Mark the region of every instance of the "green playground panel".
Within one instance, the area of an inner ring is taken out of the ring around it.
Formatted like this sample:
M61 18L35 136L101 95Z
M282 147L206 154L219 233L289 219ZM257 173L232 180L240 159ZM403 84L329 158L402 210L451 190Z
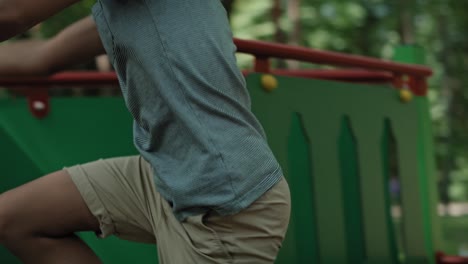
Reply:
M277 76L279 87L270 93L261 88L261 76L257 74L247 77L253 110L265 128L269 143L282 166L292 191L292 220L287 237L278 259L278 263L434 263L434 246L432 218L436 208L428 196L429 191L433 192L435 186L428 186L428 168L432 165L430 155L426 153L430 138L425 130L428 116L421 114L427 112L427 98L419 97L408 103L401 102L395 89L386 85L364 85ZM396 233L391 218L388 186L389 174L389 143L391 136L395 140L402 191L402 224L404 231L400 253L397 244Z
M126 155L136 155L132 142L132 135L131 118L126 110L121 98L51 98L51 114L42 120L35 119L28 110L26 99L5 99L0 101L0 156L2 160L0 164L1 178L0 193L32 180L43 174L76 164L103 158ZM157 263L156 245L147 245L120 240L114 237L106 239L98 239L91 233L79 234L101 258L104 263L114 263L119 264L136 263ZM22 263L0 246L0 263L11 264Z
M434 233L438 232L431 221L435 209L429 197L434 187L428 185L432 162L427 150L431 136L427 131L427 100L422 96L406 104L401 103L395 90L385 85L365 85L278 76L279 88L270 93L262 89L259 73L247 76L253 110L265 128L269 143L282 166L291 188L292 212L289 231L276 263L347 263L351 264L362 263L433 263ZM131 119L121 98L51 98L51 112L44 120L35 119L28 111L25 99L0 99L0 147L1 192L60 168L101 158L136 154L132 141ZM124 241L114 238L100 240L90 233L81 235L106 263L157 263L156 246ZM388 145L391 136L397 146L400 176L402 180L403 217L400 222L404 229L402 252L398 252L393 224L391 220L388 192ZM0 263L18 263L5 249L0 248Z

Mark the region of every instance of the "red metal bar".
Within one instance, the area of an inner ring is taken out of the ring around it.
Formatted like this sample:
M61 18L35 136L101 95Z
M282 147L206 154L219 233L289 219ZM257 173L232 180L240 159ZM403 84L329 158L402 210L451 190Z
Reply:
M276 75L288 76L319 79L358 82L386 83L390 83L393 79L393 74L386 72L382 72L363 70L272 70L271 72Z
M254 70L255 72L268 73L271 71L270 67L270 63L269 59L270 58L257 56L256 58L255 56L254 66Z
M270 72L268 58L273 57L287 59L293 59L306 62L326 64L338 66L349 66L379 72L373 76L368 72L359 73L355 71L346 71L335 70L307 73L300 71L294 71L282 72L278 70L273 71L279 74L284 75L308 77L326 79L339 79L343 80L358 79L368 80L368 78L387 79L389 76L383 74L393 73L394 76L411 75L418 79L423 79L431 75L432 71L427 67L397 63L359 56L341 54L334 52L320 51L312 49L258 41L234 39L239 52L248 53L252 54L257 58L255 70L258 72ZM81 85L117 85L118 83L115 73L81 72L67 72L57 74L50 77L22 78L4 78L0 79L0 85L11 88L15 87L34 86L58 86Z
M442 252L437 252L436 255L436 263L439 264L468 264L468 259L467 257L451 256L446 255Z
M334 52L330 52L257 41L234 39L239 52L252 54L256 57L254 71L259 72L301 77L349 81L376 82L393 82L397 87L405 82L403 76L411 76L408 84L413 92L418 95L424 95L427 90L426 78L433 73L429 68L420 66L389 62L360 56L347 55ZM65 72L46 77L0 78L0 86L12 89L25 89L25 93L28 98L29 108L36 117L41 118L45 117L50 110L49 100L46 87L55 86L59 87L74 86L91 87L95 85L118 85L118 80L115 73L89 72ZM306 71L291 71L271 70L268 59L272 57L297 60L306 62L360 68L360 71L350 70Z
M58 86L62 87L83 85L83 89L92 85L118 85L117 77L115 73L90 72L84 71L82 72L63 72L48 77L18 78L0 78L0 86L4 86L9 88L26 89L33 87L37 87ZM391 73L381 72L375 72L363 70L270 70L272 74L278 75L320 79L365 82L389 82L393 79ZM246 74L251 73L251 71L245 71L242 73Z
M325 64L339 66L356 67L372 71L391 72L397 75L412 75L418 77L428 77L433 73L428 67L390 62L377 59L360 56L342 54L334 52L322 51L306 48L266 42L247 40L234 39L239 52L252 54L256 57L258 61L256 66L257 70L264 72L269 71L267 59L273 57L287 59L293 59L306 62ZM34 78L23 78L19 80L16 78L6 78L1 79L0 84L4 86L45 85L69 85L92 84L117 84L117 80L114 73L80 72L74 72L72 73L60 73L47 78L40 77ZM332 70L330 74L334 74Z
M86 71L82 72L66 72L60 73L47 77L35 77L7 78L0 78L0 85L11 88L28 88L40 86L42 87L47 86L66 86L89 85L118 85L118 81L115 73L111 72L107 73L97 72Z
M233 39L238 49L238 52L252 54L258 57L266 58L270 57L286 59L291 59L306 62L329 65L359 68L378 71L384 71L402 74L412 75L420 77L428 77L432 75L431 69L423 66L405 64L386 61L361 56L341 54L336 52L320 51L313 49L274 43L249 40Z

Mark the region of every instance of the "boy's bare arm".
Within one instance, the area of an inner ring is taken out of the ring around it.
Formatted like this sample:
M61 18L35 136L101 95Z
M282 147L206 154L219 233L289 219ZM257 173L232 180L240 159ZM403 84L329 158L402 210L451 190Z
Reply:
M46 75L62 69L67 66L90 61L97 55L105 53L95 25L94 21L91 17L87 17L71 25L54 37L48 40L39 40L21 41L0 45L0 76L25 75Z
M33 26L58 12L74 3L80 0L0 0L0 41L3 41L23 32L27 30Z
M62 69L67 66L75 64L87 62L93 59L94 57L105 53L101 40L98 33L96 25L92 17L89 16L73 24L65 29L47 43L44 47L44 60L48 62L46 66L49 72L53 72Z

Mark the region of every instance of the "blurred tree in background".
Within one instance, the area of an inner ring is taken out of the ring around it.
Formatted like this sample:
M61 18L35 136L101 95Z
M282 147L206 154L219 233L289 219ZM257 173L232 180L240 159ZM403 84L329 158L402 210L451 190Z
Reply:
M224 0L224 4L229 13L235 37L264 40L286 43L303 46L388 59L392 58L394 47L401 44L418 44L427 51L427 64L434 70L435 75L430 82L431 89L429 95L431 101L438 165L441 187L441 197L445 200L468 200L468 113L468 74L464 74L468 67L468 16L464 14L466 1L458 0ZM40 28L40 36L50 37L74 21L89 14L95 0L84 0L43 23ZM278 61L274 64L278 67L310 68L318 66L303 63ZM252 57L245 55L238 55L239 65L244 68L252 65Z

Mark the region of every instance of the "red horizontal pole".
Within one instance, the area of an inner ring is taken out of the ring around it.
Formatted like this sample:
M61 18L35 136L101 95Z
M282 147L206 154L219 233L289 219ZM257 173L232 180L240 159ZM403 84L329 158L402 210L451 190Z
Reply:
M330 80L336 80L356 82L376 82L387 83L393 81L393 75L388 72L383 72L364 70L304 70L281 70L277 69L271 71L272 74L286 76L297 77L310 78Z
M293 59L306 62L326 64L338 66L358 67L360 70L328 70L324 71L310 70L293 70L289 71L273 70L274 74L300 77L339 80L360 81L389 81L394 74L411 75L424 78L431 75L432 71L427 67L397 63L359 56L342 54L334 52L320 51L312 49L258 41L234 39L239 52L252 54L260 58L277 57L275 58ZM98 72L65 72L46 77L22 77L0 78L0 86L11 88L25 88L35 86L43 87L54 86L99 85L117 85L118 81L115 73L111 72L106 73Z
M436 263L439 264L468 264L468 259L467 257L453 256L448 256L441 252L437 252L436 255Z
M65 72L43 77L22 77L0 78L0 86L5 86L9 88L19 87L22 88L27 88L33 86L39 86L43 87L52 86L65 86L88 85L118 85L118 80L116 74L112 72L102 72L85 71L81 72Z
M257 57L264 58L274 58L289 59L306 62L319 64L323 64L335 66L350 67L379 71L383 71L392 72L398 74L404 74L413 75L419 77L428 77L432 75L431 69L423 66L411 65L386 61L360 56L343 54L335 52L323 51L300 47L281 44L258 41L248 40L234 39L238 52L251 54Z
M82 85L86 87L92 85L118 85L118 80L116 74L112 72L105 73L101 72L84 71L82 72L63 72L48 77L16 78L0 78L0 86L4 86L10 88L20 88L43 87L55 86L62 87ZM392 75L385 72L376 72L361 70L273 70L272 73L276 75L310 78L333 80L353 81L390 82L392 79ZM250 73L249 71L245 71L244 74Z

